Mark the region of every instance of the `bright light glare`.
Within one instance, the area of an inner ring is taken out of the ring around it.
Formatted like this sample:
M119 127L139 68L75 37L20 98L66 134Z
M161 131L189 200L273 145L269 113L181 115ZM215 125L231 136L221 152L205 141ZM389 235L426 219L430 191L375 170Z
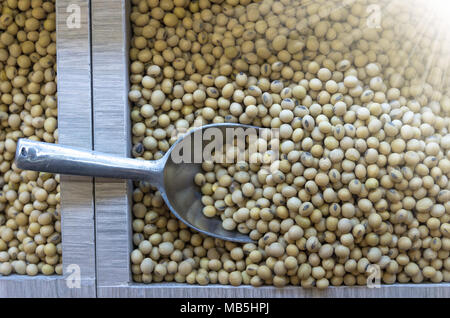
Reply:
M422 0L425 6L426 5L428 10L431 10L434 14L435 12L437 19L442 19L441 23L443 22L448 23L450 20L450 0Z
M446 14L450 13L450 1L446 0L432 0L426 2L431 5L435 5L439 10L445 11Z

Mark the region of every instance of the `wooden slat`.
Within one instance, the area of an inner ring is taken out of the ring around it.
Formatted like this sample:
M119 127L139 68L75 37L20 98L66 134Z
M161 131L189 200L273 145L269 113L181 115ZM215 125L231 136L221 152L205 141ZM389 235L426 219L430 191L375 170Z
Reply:
M66 287L65 280L60 276L49 276L51 277L38 276L32 277L20 275L14 275L0 278L0 298L55 298L68 297L68 288Z
M88 0L58 0L57 4L58 40L58 90L59 112L59 143L89 149L93 149L92 130L92 99L91 86L90 9ZM72 264L80 266L81 282L81 289L68 289L68 296L96 297L95 278L96 273L95 262L95 225L93 193L94 189L93 178L61 176L63 260L64 273L67 273L67 267ZM79 5L81 9L81 28L69 29L66 21L69 15L66 8L70 5Z
M305 289L298 287L287 287L283 288L269 287L270 286L257 288L249 286L234 287L217 285L209 286L200 286L170 283L164 284L152 284L148 285L138 284L134 284L113 288L98 288L98 297L143 298L141 297L154 298L307 298L378 298L434 298L438 297L446 298L450 298L450 284L425 284L385 285L378 289L376 288L372 289L364 287L330 287L326 290L310 289Z
M95 249L93 193L93 182L91 178L61 177L63 266L65 275L46 277L42 276L30 277L16 275L0 279L0 298L7 297L96 297L95 274ZM57 0L56 5L57 22L58 104L59 142L62 144L92 149L92 122L91 89L90 46L90 15L89 0ZM68 288L66 283L67 267L72 264L79 265L81 277L81 288ZM81 28L68 29L66 21L70 13L66 11L69 5L79 6L81 15Z
M128 156L130 152L130 129L129 124L128 89L127 18L125 1L120 0L92 0L92 35L93 73L94 125L94 144L95 150L124 156ZM129 243L131 235L130 228L130 204L128 194L131 188L130 183L125 181L97 179L95 183L97 271L98 286L117 286L127 284L130 280L130 273L129 258L130 248Z

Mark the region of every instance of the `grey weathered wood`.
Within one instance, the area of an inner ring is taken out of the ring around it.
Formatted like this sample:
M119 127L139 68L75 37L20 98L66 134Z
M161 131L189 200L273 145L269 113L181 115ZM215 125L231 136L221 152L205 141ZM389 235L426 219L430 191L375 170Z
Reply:
M57 22L58 67L59 137L60 144L80 147L93 150L92 129L91 61L90 34L90 3L86 0L58 0L57 5ZM67 268L71 263L80 266L81 282L81 289L68 289L68 296L96 297L95 282L96 271L95 264L95 233L94 202L93 195L94 187L92 178L62 176L61 180L63 259L64 272L67 273ZM81 29L69 29L66 22L68 16L67 5L79 5L81 9Z
M112 288L104 288L100 287L98 290L98 297L143 298L141 297L154 298L260 298L302 298L306 297L315 298L327 297L334 298L433 298L439 297L450 298L450 284L425 284L385 285L378 289L371 289L364 287L330 287L326 290L310 289L306 289L299 287L292 287L278 288L269 286L257 288L249 286L234 287L218 285L206 286L200 286L183 284L168 283L164 284L152 284L148 285L138 284L133 284Z
M173 298L208 297L225 297L229 298L242 297L252 298L257 297L265 298L276 297L391 297L450 297L450 284L384 285L378 289L370 289L366 287L332 287L323 291L315 289L305 289L298 287L288 287L284 288L266 287L256 288L248 286L237 287L216 285L210 286L201 286L171 283L143 285L131 282L129 254L131 250L131 230L130 195L132 188L129 182L109 180L97 180L95 184L96 218L97 282L97 297L150 297ZM128 18L129 0L92 0L93 45L94 123L95 149L121 155L128 156L131 145L128 94L129 83L128 72L128 43L127 36L129 32Z
M37 276L33 277L18 275L14 275L0 278L0 298L41 298L68 297L68 289L62 276L51 276L47 277L43 276Z
M125 156L130 154L130 132L128 98L128 71L127 18L125 2L120 0L96 0L91 3L92 11L93 94L94 106L94 150ZM128 195L131 189L130 183L126 181L115 180L97 179L95 183L97 272L98 286L115 286L127 284L130 280L130 272L129 260L131 231L130 226L130 203Z
M91 178L63 177L61 178L63 266L65 275L48 277L42 276L30 277L17 275L0 278L0 298L7 297L95 297L96 293L95 278L95 248L93 194L93 182ZM56 1L57 27L58 101L59 143L64 144L92 149L92 118L91 95L90 42L90 9L88 0L60 0ZM81 288L68 288L66 283L67 267L72 264L79 265L81 277ZM70 13L66 10L69 5L78 5L81 13L81 28L68 29L66 21Z

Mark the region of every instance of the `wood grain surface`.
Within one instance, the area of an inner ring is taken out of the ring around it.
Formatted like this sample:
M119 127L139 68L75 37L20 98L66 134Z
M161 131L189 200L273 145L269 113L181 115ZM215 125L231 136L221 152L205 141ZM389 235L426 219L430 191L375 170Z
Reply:
M10 276L0 278L0 298L41 298L70 297L64 278L60 276L51 276L47 277L43 276L36 276L32 277L21 275L12 275ZM90 297L88 294L86 297Z
M0 298L9 297L95 297L96 293L95 276L95 248L93 194L93 182L91 178L61 177L61 199L63 259L64 275L47 277L41 276L31 277L14 275L0 278ZM59 142L62 144L92 149L92 121L90 47L90 15L89 0L58 0L56 4L57 22L57 48L58 104ZM67 267L72 264L79 266L81 276L81 288L68 288L66 282L68 276ZM81 15L81 28L68 29L66 21L71 13L66 11L69 5L79 6Z
M89 149L93 149L92 126L91 60L90 17L90 5L88 0L57 0L57 10L58 86L58 115L60 142L62 144ZM81 277L81 289L68 289L67 296L95 297L96 293L95 279L96 275L95 258L95 225L93 192L94 186L92 178L80 177L62 176L61 180L63 259L64 273L68 274L67 267L72 264L79 265ZM81 28L69 29L66 22L69 14L66 9L70 5L79 5L81 9Z
M118 0L96 0L91 2L92 10L92 39L93 73L94 127L94 146L95 150L128 157L130 153L130 125L128 99L128 58L126 5L124 1ZM95 179L96 230L97 278L98 287L127 285L130 280L131 271L129 263L131 229L130 206L129 194L132 188L130 182L117 180Z
M439 297L450 298L450 284L426 284L384 285L380 288L354 287L330 287L326 290L310 289L306 289L299 287L289 287L279 288L266 286L257 288L249 286L243 286L237 287L217 285L208 286L204 286L170 283L163 284L152 284L148 285L138 284L134 284L113 288L98 288L98 297L141 298L145 297L150 298L262 298L418 298L434 298Z

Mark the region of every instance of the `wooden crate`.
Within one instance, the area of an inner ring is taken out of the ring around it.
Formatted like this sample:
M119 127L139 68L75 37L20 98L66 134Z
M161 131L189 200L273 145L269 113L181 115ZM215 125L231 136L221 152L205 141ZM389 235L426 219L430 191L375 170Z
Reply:
M284 288L266 287L256 288L248 286L237 287L214 285L204 287L186 284L166 283L145 285L132 282L129 256L132 249L131 210L132 182L104 179L97 179L62 176L61 181L63 266L65 275L46 277L42 276L32 277L20 276L0 277L0 298L7 297L151 297L178 298L201 297L401 297L450 297L450 284L412 284L383 286L377 290L364 287L332 287L324 291L303 289L299 287L288 287ZM129 25L128 17L130 4L128 0L57 0L58 95L59 127L60 143L125 156L130 156L131 141L128 95L129 81L128 71ZM68 12L69 5L79 6L81 16L81 28L70 29L65 22L72 12ZM70 279L70 268L72 264L79 265L81 273L81 288L69 288L65 279Z
M131 183L126 181L106 180L96 180L95 186L96 251L97 263L97 296L102 297L162 297L166 298L211 297L414 297L450 297L450 284L425 284L385 285L378 289L372 289L364 287L332 287L324 291L303 289L299 287L288 287L284 288L266 287L256 288L247 286L237 287L215 285L203 287L185 284L165 283L144 285L132 282L129 256L132 249L131 210ZM96 150L112 153L123 156L129 156L131 145L128 94L129 83L128 56L130 27L128 17L131 4L126 0L92 0L92 41L93 75L94 135L94 146Z
M0 277L0 298L11 297L96 297L95 274L95 254L94 201L93 196L94 186L92 178L84 178L61 176L63 267L64 275L27 277L15 275L7 277ZM59 141L62 144L92 149L92 120L90 30L90 9L89 0L58 0L56 4L57 24L58 95ZM81 288L69 288L66 279L70 279L72 264L80 268ZM66 21L72 12L68 12L69 5L79 11L81 19L80 28L70 29Z

